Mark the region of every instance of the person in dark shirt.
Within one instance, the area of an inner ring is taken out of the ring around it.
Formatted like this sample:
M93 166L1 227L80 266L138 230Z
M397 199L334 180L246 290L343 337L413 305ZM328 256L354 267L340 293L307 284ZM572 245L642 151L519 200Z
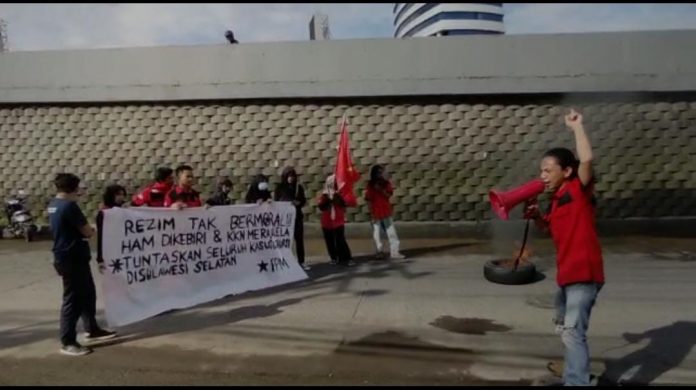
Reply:
M255 203L259 204L263 202L272 200L272 196L271 192L269 188L269 181L268 177L262 174L258 174L254 179L250 185L247 192L245 199L245 203Z
M227 178L222 178L218 180L217 189L214 195L210 198L206 200L206 204L213 206L222 206L231 205L232 203L229 198L229 194L232 188L232 181Z
M298 181L298 175L293 167L286 167L281 174L281 183L276 186L274 193L274 201L281 201L290 202L296 207L296 214L294 230L294 238L296 247L298 262L305 270L309 270L308 266L304 265L305 259L305 255L303 235L303 214L302 209L306 204L306 198L304 188Z
M126 192L125 188L117 184L114 184L107 187L103 196L103 202L100 209L97 214L96 220L97 232L97 262L101 273L104 269L104 263L102 253L103 227L104 215L104 211L116 207L122 207L126 199Z
M54 181L57 191L56 197L50 201L48 208L49 219L53 240L54 268L63 281L63 299L60 318L60 337L62 345L60 352L70 356L81 356L90 353L91 349L82 346L77 342L76 325L81 316L88 341L109 339L116 336L116 333L102 329L96 322L96 291L89 263L91 256L88 240L94 233L77 203L79 196L79 178L71 173L59 173Z

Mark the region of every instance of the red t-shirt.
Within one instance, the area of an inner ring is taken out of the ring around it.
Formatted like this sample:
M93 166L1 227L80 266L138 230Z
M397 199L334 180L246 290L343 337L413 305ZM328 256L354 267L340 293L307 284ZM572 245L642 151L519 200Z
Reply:
M345 225L345 215L347 207L355 207L356 203L350 199L347 201L337 193L334 196L333 202L326 194L321 194L317 200L317 204L321 211L320 224L323 229L335 229ZM334 211L334 219L331 219L331 205L333 205Z
M592 183L584 188L579 178L574 178L564 184L552 197L551 208L546 218L549 223L550 231L557 250L557 282L560 287L575 283L590 282L604 283L604 274L602 253L595 226L595 209Z
M164 207L171 207L175 203L179 202L183 202L187 207L201 207L202 203L198 192L191 188L189 189L185 189L177 185L167 194L164 204Z
M166 194L172 189L172 186L165 183L155 182L133 196L132 201L132 206L164 207Z
M381 220L392 216L392 207L389 199L393 192L392 184L388 181L383 181L384 184L382 188L386 195L373 186L368 184L366 189L365 198L368 202L372 220Z

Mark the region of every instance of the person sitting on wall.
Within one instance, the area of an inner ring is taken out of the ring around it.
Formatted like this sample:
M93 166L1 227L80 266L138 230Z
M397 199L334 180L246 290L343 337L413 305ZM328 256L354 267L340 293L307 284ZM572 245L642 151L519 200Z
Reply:
M138 207L142 206L153 207L164 207L166 194L172 189L173 183L172 169L168 167L158 167L155 173L155 183L152 184L146 187L141 191L133 196L131 205Z
M227 30L225 33L225 36L229 43L232 44L238 44L239 42L235 39L234 34L231 30Z
M192 167L185 165L181 165L174 170L177 178L177 183L167 194L165 198L164 207L169 207L177 209L181 209L191 207L201 207L202 205L199 192L193 188L194 178Z

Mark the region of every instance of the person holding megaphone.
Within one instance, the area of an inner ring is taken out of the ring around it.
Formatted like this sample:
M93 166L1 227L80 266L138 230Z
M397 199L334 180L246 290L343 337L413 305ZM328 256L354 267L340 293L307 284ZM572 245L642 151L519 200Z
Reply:
M548 212L544 216L539 212L535 196L526 202L525 217L536 220L537 225L549 229L557 251L557 283L559 287L556 297L556 314L555 321L558 326L565 349L565 361L563 373L563 381L565 385L590 385L590 365L589 350L586 337L591 312L599 292L605 282L602 253L595 225L595 200L593 193L592 150L583 125L583 116L572 108L565 118L565 124L574 133L578 158L568 148L553 148L545 153L540 164L540 178L547 192L552 193L551 204Z

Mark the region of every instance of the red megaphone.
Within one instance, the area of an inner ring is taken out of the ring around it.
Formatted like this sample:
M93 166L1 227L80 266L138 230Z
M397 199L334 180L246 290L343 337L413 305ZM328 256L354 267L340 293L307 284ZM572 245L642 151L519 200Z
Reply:
M491 190L489 193L489 199L491 203L493 211L503 220L509 220L509 211L515 207L518 204L529 199L536 197L544 191L545 185L541 179L535 179L520 186L504 192L500 192L496 190Z

